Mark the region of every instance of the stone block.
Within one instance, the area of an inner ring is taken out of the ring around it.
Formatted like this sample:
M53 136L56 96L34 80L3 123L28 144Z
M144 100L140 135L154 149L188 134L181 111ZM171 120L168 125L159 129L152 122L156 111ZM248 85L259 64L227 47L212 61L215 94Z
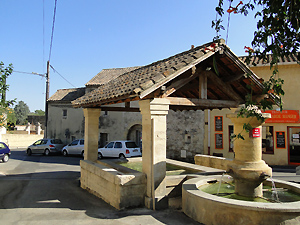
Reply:
M296 168L296 175L300 175L300 166L299 166L297 167Z

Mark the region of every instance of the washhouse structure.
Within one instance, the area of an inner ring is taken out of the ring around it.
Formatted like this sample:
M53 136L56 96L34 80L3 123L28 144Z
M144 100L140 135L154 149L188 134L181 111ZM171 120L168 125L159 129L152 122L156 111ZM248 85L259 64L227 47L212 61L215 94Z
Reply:
M105 197L99 189L107 189L106 196L113 186L106 187L100 181L101 174L111 169L101 167L97 162L98 137L99 129L99 117L101 111L113 111L142 112L142 122L143 172L146 176L146 183L145 190L139 189L134 192L140 191L144 196L144 203L146 207L156 209L168 207L168 200L166 192L166 165L167 115L170 110L198 110L230 108L236 108L245 101L245 96L251 91L246 87L251 84L253 95L261 95L263 87L260 80L225 44L222 39L219 43L208 43L165 59L123 74L95 90L72 102L75 108L83 108L85 119L85 150L84 159L81 163L81 186L112 204L110 200ZM129 178L117 182L123 186L133 178ZM118 180L122 173L117 173L113 180ZM139 107L132 107L132 102L138 102ZM123 103L125 107L115 107L118 103ZM120 199L126 194L120 193Z

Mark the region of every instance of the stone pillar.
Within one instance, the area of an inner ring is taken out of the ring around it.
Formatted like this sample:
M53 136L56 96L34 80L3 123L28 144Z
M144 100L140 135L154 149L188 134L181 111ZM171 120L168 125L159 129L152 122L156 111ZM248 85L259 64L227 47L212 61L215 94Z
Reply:
M143 171L147 177L147 187L145 201L145 207L152 209L162 209L168 207L168 200L166 194L166 148L167 116L169 108L169 101L165 99L161 98L156 98L152 100L144 100L139 102L141 114L142 114L142 151Z
M239 139L234 140L234 149L235 157L233 161L228 165L228 170L235 180L235 190L236 194L243 196L252 197L258 197L262 196L262 182L268 177L272 177L272 170L262 159L262 133L261 126L263 123L262 121L258 120L254 117L245 118L237 117L237 113L232 114L227 114L227 117L230 118L234 125L234 133L237 134L241 131L245 140ZM243 130L243 125L249 123L252 127L256 129L256 134L252 135ZM266 113L262 113L263 118L270 118L270 114Z
M85 141L84 146L84 160L95 161L98 159L98 146L99 126L99 120L101 109L99 108L84 108L83 111L84 111L85 123L85 132L84 137Z

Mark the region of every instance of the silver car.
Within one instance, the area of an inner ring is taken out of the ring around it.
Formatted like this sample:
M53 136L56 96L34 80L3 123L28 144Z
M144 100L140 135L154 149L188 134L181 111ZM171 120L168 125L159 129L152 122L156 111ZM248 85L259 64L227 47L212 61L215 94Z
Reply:
M62 141L59 139L41 139L31 144L33 145L28 146L27 151L27 155L35 154L35 153L39 154L43 154L47 156L51 154L49 153L60 153L64 145Z
M64 147L63 146L62 153L64 156L73 155L81 155L83 158L84 154L84 139L78 139L80 140L75 140L73 141L68 145Z

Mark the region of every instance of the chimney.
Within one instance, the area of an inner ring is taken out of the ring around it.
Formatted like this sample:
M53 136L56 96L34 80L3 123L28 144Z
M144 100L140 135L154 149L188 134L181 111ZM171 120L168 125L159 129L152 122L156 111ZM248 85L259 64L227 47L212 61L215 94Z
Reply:
M191 49L194 49L194 45L191 45Z

